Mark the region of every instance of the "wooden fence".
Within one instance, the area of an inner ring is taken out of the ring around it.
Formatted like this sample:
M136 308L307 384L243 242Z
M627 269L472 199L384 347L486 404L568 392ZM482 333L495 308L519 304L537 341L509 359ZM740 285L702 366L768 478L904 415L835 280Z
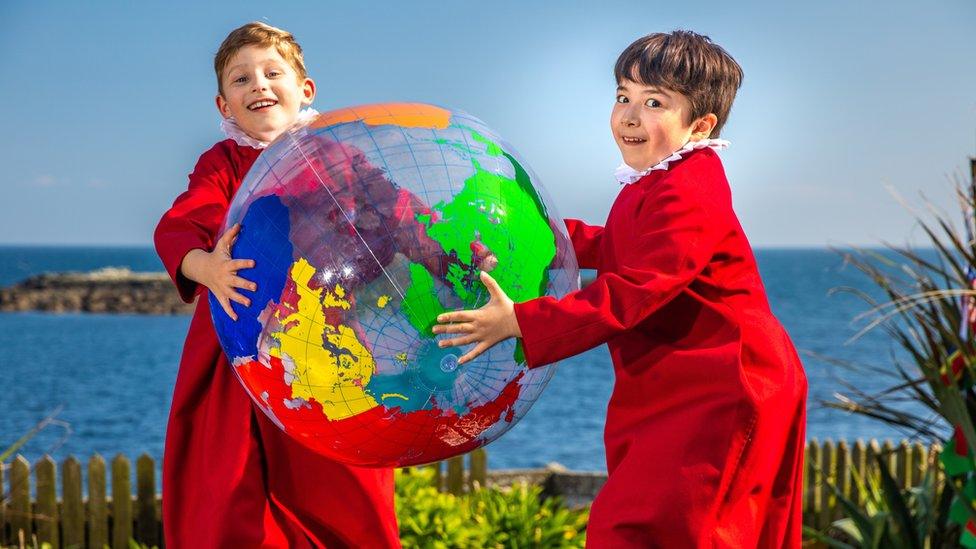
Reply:
M136 461L135 471L136 487L133 495L131 461L120 453L111 462L111 493L107 494L107 467L103 457L96 453L87 463L87 498L83 497L82 464L73 456L64 460L60 465L61 499L57 497L57 466L50 457L45 456L33 467L22 455L0 468L0 492L4 496L0 501L0 547L49 543L52 547L129 549L130 539L149 546L162 546L161 498L156 489L156 462L148 455L143 453ZM487 461L484 449L479 449L467 454L468 469L465 473L465 455L431 465L436 471L434 483L442 490L457 494L484 485L487 475ZM32 477L36 496L31 498Z
M899 486L908 488L918 484L930 466L936 467L937 482L941 484L945 480L937 457L942 448L937 444L928 449L922 444L903 441L896 446L889 439L880 445L875 439L867 443L859 440L850 446L845 440L837 443L827 440L821 443L813 439L807 442L805 453L805 468L803 492L803 520L806 525L821 529L843 516L843 508L837 501L832 485L848 499L859 504L864 504L864 495L858 488L856 478L866 482L868 478L879 479L876 456L881 456Z
M20 455L0 469L0 484L6 497L0 501L0 547L19 544L22 538L30 547L33 542L50 543L53 547L128 548L130 539L151 546L162 546L161 501L156 489L156 462L145 453L136 460L134 494L132 488L132 468L129 458L120 454L111 461L111 495L106 492L108 467L104 459L96 454L87 463L87 497L82 493L82 464L74 457L66 458L58 467L50 457L44 457L33 467ZM806 444L806 465L803 494L805 524L820 528L841 517L841 510L828 482L855 501L859 500L852 470L862 477L878 474L874 455L882 455L900 484L907 487L917 483L934 460L940 447L927 448L919 443L894 445L891 441L847 444L813 439ZM484 449L479 449L470 454L434 464L436 485L442 490L457 494L485 485L487 478L487 459ZM57 483L60 475L61 499L57 497ZM32 499L32 478L36 495Z

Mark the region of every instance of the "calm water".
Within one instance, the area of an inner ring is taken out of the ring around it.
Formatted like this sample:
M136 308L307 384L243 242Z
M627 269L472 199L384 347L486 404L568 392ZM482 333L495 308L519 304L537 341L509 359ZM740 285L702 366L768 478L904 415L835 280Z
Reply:
M96 451L108 456L121 452L133 457L142 452L161 457L168 408L189 317L16 313L0 313L0 371L4 387L0 397L0 450L60 404L64 407L59 417L68 427L51 426L22 451L32 461L48 451L58 458L71 454L86 457ZM859 299L847 294L828 295L829 289L840 286L869 287L853 268L843 266L839 255L827 250L759 250L757 256L774 312L786 327L803 356L810 383L808 436L822 438L899 437L903 435L875 421L824 408L819 401L831 399L843 380L867 391L887 385L882 378L831 365L814 357L821 354L862 364L884 365L890 361L892 347L880 331L846 346L845 341L855 332L850 319L867 308ZM562 363L548 388L523 421L489 447L490 466L497 468L541 466L554 461L579 470L603 470L602 429L614 374L605 348L599 348ZM40 272L74 270L84 271L109 266L126 266L137 271L162 271L162 266L150 248L0 247L0 287Z

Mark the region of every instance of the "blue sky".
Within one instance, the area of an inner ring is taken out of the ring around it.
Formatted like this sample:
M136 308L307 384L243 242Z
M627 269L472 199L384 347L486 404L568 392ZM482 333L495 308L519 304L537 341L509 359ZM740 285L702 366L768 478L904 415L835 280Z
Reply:
M888 192L890 187L920 208L919 191L947 210L954 208L951 179L968 173L967 157L976 153L976 40L976 3L969 1L872 3L828 0L795 6L791 3L619 2L487 2L91 3L0 2L0 51L5 69L0 94L4 112L0 139L0 244L148 244L159 216L186 186L186 177L201 152L220 139L211 57L227 32L251 19L290 29L303 45L310 74L318 83L317 109L384 101L422 101L463 109L485 120L520 151L544 181L561 214L601 223L619 188L611 175L620 159L607 125L615 91L611 68L618 53L634 39L649 32L686 28L707 34L733 54L744 68L745 80L723 135L734 144L722 154L732 186L736 209L754 247L900 242L920 236L905 208Z

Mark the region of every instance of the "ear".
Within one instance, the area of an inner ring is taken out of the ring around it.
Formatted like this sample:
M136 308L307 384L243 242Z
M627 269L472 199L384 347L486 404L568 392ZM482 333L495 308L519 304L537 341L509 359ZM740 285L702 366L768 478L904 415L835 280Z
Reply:
M692 139L698 141L696 140L706 139L710 137L712 131L717 124L717 116L713 113L708 113L695 121L692 125Z
M314 100L316 93L316 86L313 80L307 77L302 83L302 105L307 106L311 105Z
M219 93L215 98L216 106L218 110L222 117L226 119L231 117L229 106L226 100Z

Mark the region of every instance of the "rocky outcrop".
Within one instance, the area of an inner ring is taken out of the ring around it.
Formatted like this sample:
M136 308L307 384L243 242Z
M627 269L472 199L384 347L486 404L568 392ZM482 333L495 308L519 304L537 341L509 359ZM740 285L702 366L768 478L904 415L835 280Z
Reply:
M31 277L19 283L0 289L0 311L26 311L155 314L192 314L193 305L182 303L167 273L136 273L124 268L106 268L88 273L47 273Z

